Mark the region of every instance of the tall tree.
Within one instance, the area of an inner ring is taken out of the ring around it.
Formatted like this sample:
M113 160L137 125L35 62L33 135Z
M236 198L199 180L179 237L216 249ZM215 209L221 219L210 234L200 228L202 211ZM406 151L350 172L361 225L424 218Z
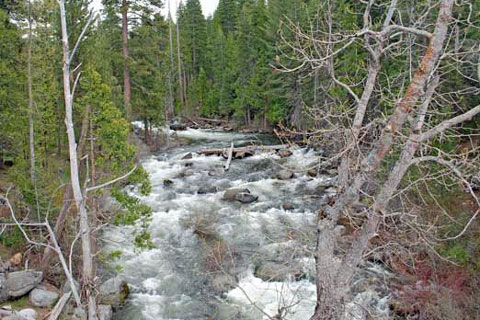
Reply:
M122 45L123 67L124 93L124 108L127 121L132 121L132 112L130 103L131 101L131 86L130 81L129 60L128 37L128 19L129 5L130 5L128 0L122 0Z

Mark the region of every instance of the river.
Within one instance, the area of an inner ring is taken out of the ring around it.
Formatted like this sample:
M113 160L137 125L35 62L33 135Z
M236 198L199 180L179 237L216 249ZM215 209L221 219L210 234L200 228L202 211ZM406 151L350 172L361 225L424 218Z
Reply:
M194 152L201 148L228 147L232 141L238 146L250 144L254 141L266 144L279 143L271 136L188 129L177 133L179 137L188 139L189 144L143 158L141 163L151 176L152 194L139 197L154 210L149 230L155 245L153 250L140 251L133 246L133 234L135 227L108 227L104 234L105 251L122 250L122 256L110 264L121 269L120 273L131 286L131 294L125 307L116 315L116 319L131 320L215 319L220 320L238 319L247 320L271 319L280 314L284 320L305 320L311 316L315 305L314 260L313 256L316 214L320 206L334 190L331 186L335 178L327 175L309 176L306 170L320 157L315 150L296 148L291 156L283 158L273 153L258 154L244 159L234 159L228 172L224 172L225 158L199 155ZM258 196L258 201L248 204L223 200L224 190L232 187L248 188L252 194ZM286 168L294 170L296 175L290 180L278 180L275 174ZM192 153L192 159L182 159L187 153Z

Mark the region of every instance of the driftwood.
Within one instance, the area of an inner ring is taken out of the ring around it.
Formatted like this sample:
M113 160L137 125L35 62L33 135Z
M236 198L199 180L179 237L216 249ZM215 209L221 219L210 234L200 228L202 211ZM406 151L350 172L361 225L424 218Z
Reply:
M274 145L270 146L260 145L254 145L250 146L233 148L232 152L233 154L233 158L241 158L255 154L257 152L279 151L280 150L286 149L290 146L286 145ZM226 155L226 148L218 148L216 149L202 149L196 152L208 156L213 155Z
M234 147L234 143L232 141L231 146L229 150L228 157L228 158L224 168L226 172L227 171L229 170L232 159Z

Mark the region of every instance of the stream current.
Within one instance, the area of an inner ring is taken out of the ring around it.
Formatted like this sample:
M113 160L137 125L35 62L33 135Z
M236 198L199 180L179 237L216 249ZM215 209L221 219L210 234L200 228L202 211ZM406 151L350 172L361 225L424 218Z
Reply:
M228 148L233 141L237 147L253 143L279 144L270 136L188 129L177 133L179 137L188 138L189 144L145 157L141 163L150 175L153 190L149 196L139 196L135 190L129 190L154 210L149 230L156 248L139 252L133 245L135 227L110 227L104 232L105 251L122 250L122 256L110 264L121 267L120 275L130 284L131 294L126 305L114 318L125 320L217 319L222 320L236 319L247 320L270 319L281 313L282 319L297 320L307 319L312 315L315 304L314 263L313 253L315 232L316 213L329 194L334 177L323 175L312 178L306 172L319 156L314 150L296 149L291 156L283 158L274 153L257 154L251 157L233 160L229 171L222 170L226 161L223 157L200 155L194 152L202 148ZM224 190L232 187L246 188L259 199L251 204L223 201ZM292 179L280 180L275 177L282 169L291 169L296 173ZM192 159L182 159L187 153L192 153Z

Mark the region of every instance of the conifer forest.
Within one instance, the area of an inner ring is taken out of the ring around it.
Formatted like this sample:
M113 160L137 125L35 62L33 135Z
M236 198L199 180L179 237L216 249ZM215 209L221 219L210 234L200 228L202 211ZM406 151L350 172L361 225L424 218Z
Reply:
M480 1L476 0L0 0L0 320L478 320L480 314Z

